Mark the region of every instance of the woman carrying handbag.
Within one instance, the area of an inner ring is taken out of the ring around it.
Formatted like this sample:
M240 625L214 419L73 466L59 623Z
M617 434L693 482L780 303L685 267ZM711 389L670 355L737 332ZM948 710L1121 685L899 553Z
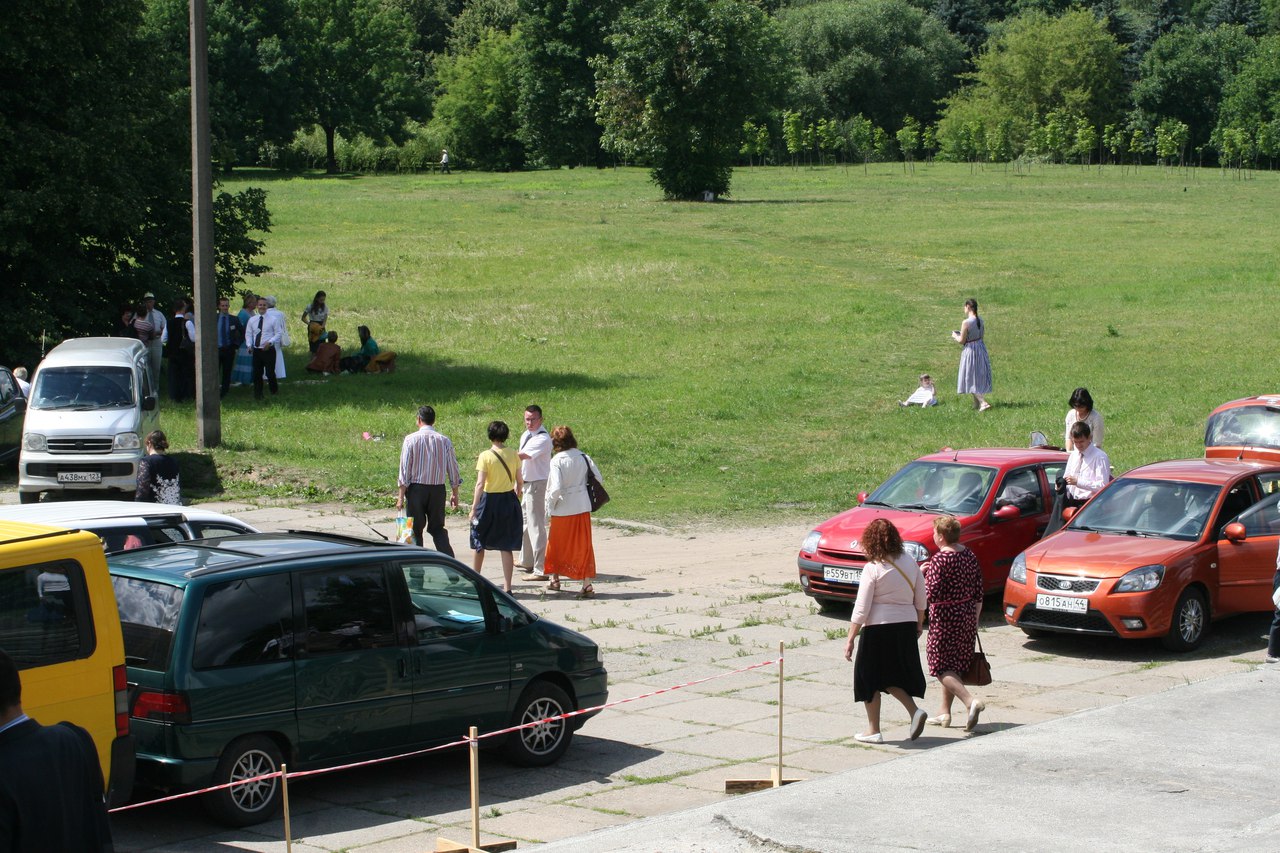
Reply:
M940 681L942 688L941 710L938 715L927 720L929 724L950 727L952 699L959 698L967 710L964 730L973 731L986 705L966 689L961 675L968 671L973 660L983 596L981 569L975 554L959 542L961 529L958 520L951 516L939 516L934 523L934 539L939 551L924 567L929 613L929 625L926 654L930 674Z
M591 580L597 573L591 535L591 500L587 486L588 472L600 480L600 473L594 462L579 449L574 434L568 426L557 426L550 432L554 452L547 484L546 503L550 524L545 561L545 571L550 581L548 589L557 592L560 588L560 576L583 581L580 598L593 598L595 593Z

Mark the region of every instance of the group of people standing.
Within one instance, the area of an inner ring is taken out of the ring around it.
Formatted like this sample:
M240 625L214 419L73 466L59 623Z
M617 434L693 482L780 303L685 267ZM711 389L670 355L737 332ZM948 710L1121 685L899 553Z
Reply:
M590 527L590 502L587 493L588 470L599 480L599 469L577 446L576 438L568 425L545 429L541 407L531 404L524 412L525 428L515 449L507 446L511 430L503 420L489 422L486 433L490 446L476 457L476 481L470 513L469 544L474 553L473 567L481 572L486 551L499 551L502 566L504 591L512 591L516 551L521 551L521 565L530 579L547 580L549 590L561 590L561 577L582 581L580 598L593 598L596 567ZM452 441L435 428L436 412L426 404L417 411L417 431L406 436L402 445L396 504L410 521L415 544L422 545L424 528L437 551L454 555L445 524L446 507L459 507L460 472Z

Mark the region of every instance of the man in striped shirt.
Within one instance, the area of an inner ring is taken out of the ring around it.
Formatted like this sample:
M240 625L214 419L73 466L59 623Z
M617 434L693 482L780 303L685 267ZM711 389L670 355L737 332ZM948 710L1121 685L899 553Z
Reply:
M411 519L415 544L422 546L424 524L433 541L435 549L450 556L454 555L445 526L445 484L451 486L450 506L459 507L458 492L461 481L455 452L451 440L434 429L435 411L429 404L418 409L416 432L406 436L403 442L398 480L397 509L404 508L405 514Z

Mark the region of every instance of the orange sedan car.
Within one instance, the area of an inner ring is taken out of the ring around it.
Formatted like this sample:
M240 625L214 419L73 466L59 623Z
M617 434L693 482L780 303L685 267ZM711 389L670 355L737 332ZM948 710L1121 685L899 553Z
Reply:
M1201 645L1211 619L1235 613L1273 610L1271 595L1280 536L1280 489L1280 462L1190 458L1137 467L1115 480L1076 513L1061 531L1039 542L1015 558L1004 590L1005 619L1032 637L1052 632L1162 639L1168 648L1185 652Z

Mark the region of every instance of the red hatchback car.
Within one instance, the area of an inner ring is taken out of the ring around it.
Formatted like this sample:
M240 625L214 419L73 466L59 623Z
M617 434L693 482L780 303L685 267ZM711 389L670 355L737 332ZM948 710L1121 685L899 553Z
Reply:
M1005 619L1032 637L1052 632L1140 638L1161 638L1168 648L1185 652L1200 646L1212 618L1243 612L1272 610L1271 592L1280 541L1280 463L1224 459L1188 459L1156 463L1131 470L1109 484L1073 516L1066 527L1017 556L1004 588Z
M1280 461L1280 395L1261 395L1227 402L1217 407L1210 415L1206 424L1205 443L1207 458L1260 459L1270 461Z
M942 514L956 515L962 526L961 541L975 552L983 569L984 588L989 591L1001 589L1014 557L1039 539L1048 525L1053 502L1053 484L1065 469L1067 454L1056 450L997 448L992 449L946 450L921 457L898 471L870 495L859 494L859 505L823 522L805 537L798 558L800 584L824 611L856 599L859 579L866 559L858 540L871 520L885 517L897 527L904 541L905 551L921 563L937 552L933 537L933 520Z

